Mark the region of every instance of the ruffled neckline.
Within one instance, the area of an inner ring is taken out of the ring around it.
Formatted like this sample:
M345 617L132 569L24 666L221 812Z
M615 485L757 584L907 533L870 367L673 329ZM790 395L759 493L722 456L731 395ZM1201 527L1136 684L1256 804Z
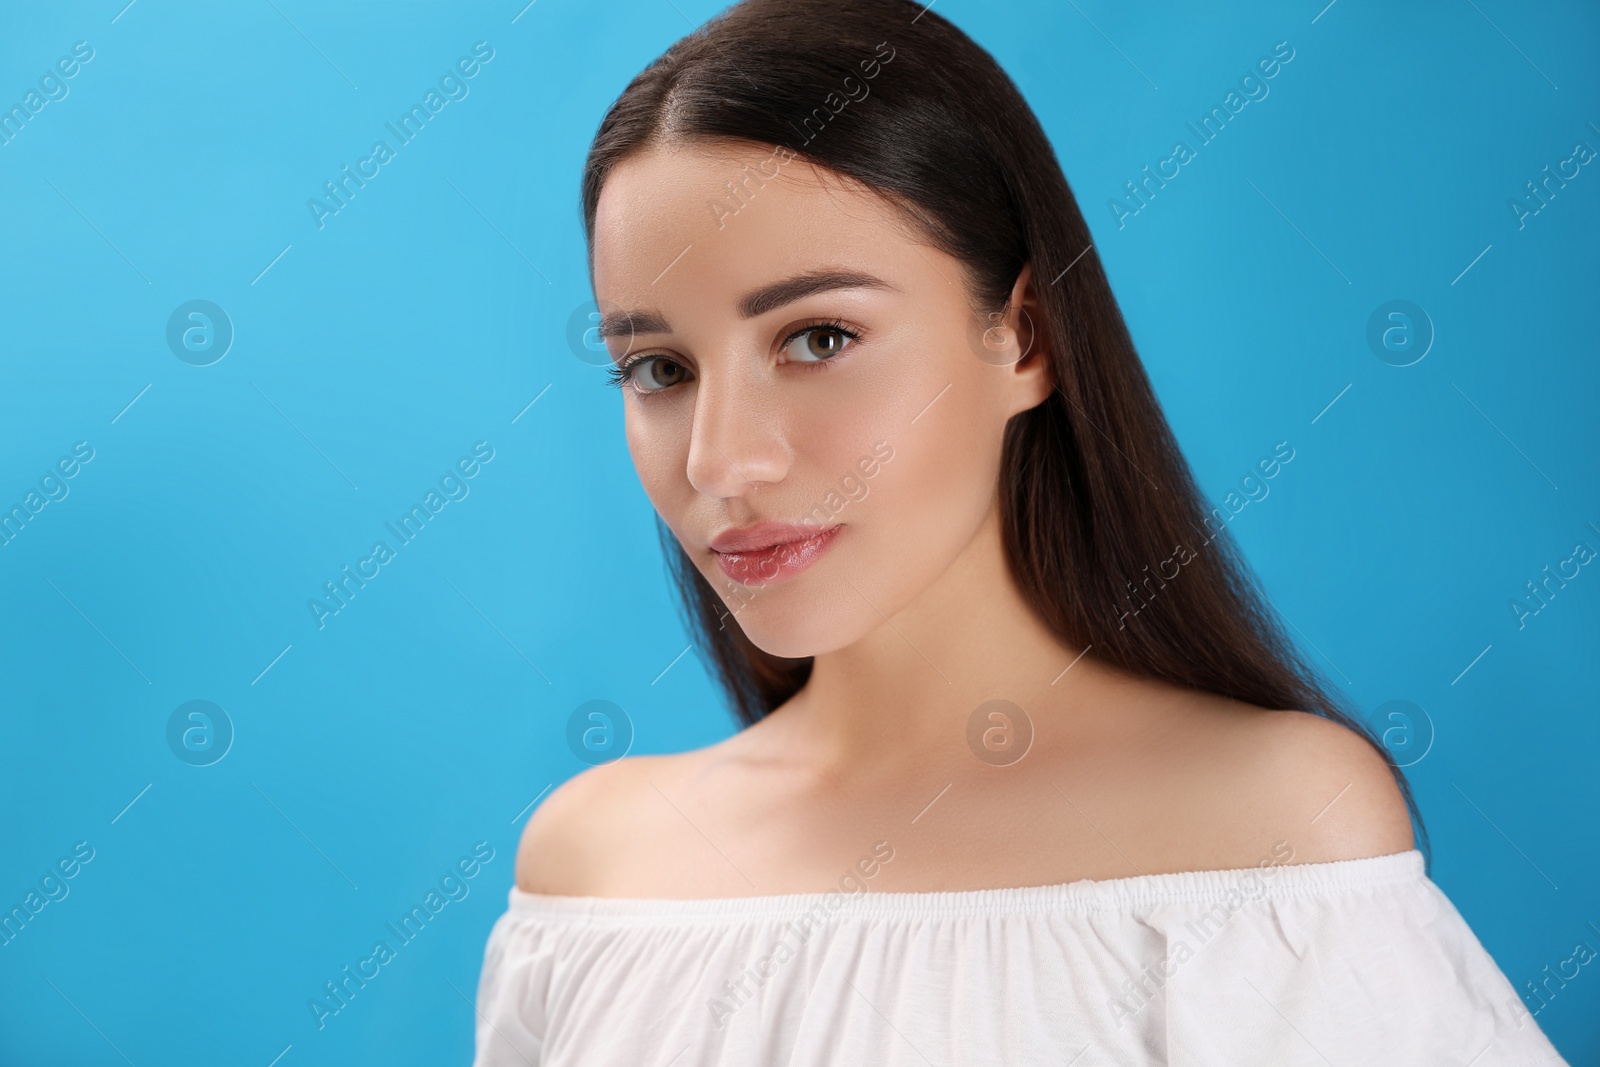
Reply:
M856 892L828 891L714 898L627 898L530 893L513 885L509 894L509 911L517 916L586 921L711 922L794 919L820 908L825 915L858 918L911 918L1019 915L1064 911L1103 911L1165 903L1197 903L1312 896L1333 891L1418 882L1426 878L1423 853L1413 849L1389 855L1306 864L1285 864L1233 869L1174 872L1033 886L951 891L886 892L868 889Z

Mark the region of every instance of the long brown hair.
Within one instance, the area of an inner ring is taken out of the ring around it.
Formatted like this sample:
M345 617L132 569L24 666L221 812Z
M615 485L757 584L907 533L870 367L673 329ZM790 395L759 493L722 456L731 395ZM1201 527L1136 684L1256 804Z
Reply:
M1056 388L1046 401L1013 417L1005 429L1000 490L1004 546L1010 568L1033 609L1062 640L1126 670L1266 708L1305 710L1341 723L1363 736L1388 763L1429 853L1425 827L1405 775L1375 735L1302 658L1259 588L1226 528L1226 514L1204 501L1155 397L1053 148L1023 96L990 55L947 20L911 0L743 0L679 41L633 79L604 116L589 152L581 186L591 272L596 209L603 181L623 157L663 139L736 139L776 148L856 180L908 211L935 246L966 265L972 306L979 321L1004 308L1023 265L1031 264ZM693 633L712 659L742 725L755 723L800 691L813 660L776 658L755 646L663 522L658 530Z

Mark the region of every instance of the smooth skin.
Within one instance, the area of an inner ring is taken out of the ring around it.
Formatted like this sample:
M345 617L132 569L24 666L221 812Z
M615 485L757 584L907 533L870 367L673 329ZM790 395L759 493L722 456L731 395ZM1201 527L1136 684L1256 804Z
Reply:
M791 159L738 206L724 187L772 158L768 146L707 141L653 146L629 157L607 177L597 209L592 278L599 308L650 328L606 337L614 361L650 356L622 387L627 443L649 500L758 646L777 655L816 657L806 688L762 721L696 752L628 758L582 772L554 791L527 822L517 860L517 886L530 893L631 898L718 898L827 891L881 840L894 850L869 881L872 891L968 890L1382 856L1414 848L1409 812L1382 757L1348 728L1299 710L1270 710L1128 674L1056 638L1026 604L1004 561L997 503L1002 433L1008 418L1045 400L1054 386L1045 354L1054 340L1035 332L1036 281L1023 269L1001 326L986 335L963 290L963 265L927 243L892 203L836 174ZM833 518L844 526L828 552L805 572L766 586L740 587L723 575L708 544L719 532L765 520L802 521L882 440L894 453ZM1036 734L1026 757L1006 767L979 760L966 741L973 710L998 698L1024 708ZM833 289L741 307L741 298L784 280L826 272L864 273L879 284ZM790 339L798 331L832 319L860 335L853 340L826 327Z

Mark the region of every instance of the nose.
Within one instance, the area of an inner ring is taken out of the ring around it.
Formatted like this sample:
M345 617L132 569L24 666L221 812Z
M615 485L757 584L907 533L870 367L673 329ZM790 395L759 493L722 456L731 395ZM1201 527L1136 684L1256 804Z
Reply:
M696 491L721 500L743 496L764 485L776 483L787 474L792 457L782 431L782 422L758 376L736 366L703 372L695 389L686 475Z

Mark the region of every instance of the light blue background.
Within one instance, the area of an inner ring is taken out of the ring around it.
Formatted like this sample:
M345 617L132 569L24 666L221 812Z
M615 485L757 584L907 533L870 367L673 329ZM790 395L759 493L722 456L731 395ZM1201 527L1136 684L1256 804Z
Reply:
M2 906L9 908L80 839L96 856L0 955L0 1063L467 1063L482 944L512 882L514 847L531 801L584 766L564 742L566 718L584 700L613 699L633 718L636 752L682 751L728 735L730 719L676 618L647 503L625 452L618 398L566 344L568 318L588 297L576 183L604 107L651 58L718 8L690 1L417 4L97 2L0 6L0 104L12 105L80 39L95 56L0 153L0 504L9 509L80 439L96 456L0 555ZM1597 549L1595 263L1600 163L1591 163L1520 230L1508 202L1581 141L1600 150L1596 11L1571 2L1527 9L1499 0L1253 4L1139 13L1121 4L945 0L937 8L995 53L1026 94L1055 143L1170 420L1214 502L1282 439L1297 456L1231 524L1272 599L1327 674L1365 710L1402 698L1427 710L1433 745L1410 772L1436 844L1434 874L1518 989L1600 937L1595 710L1600 567L1590 563L1520 630L1508 602L1582 540ZM481 840L496 853L470 887L320 1032L306 1003ZM456 100L319 231L305 204L481 39L496 52ZM320 631L305 605L481 439L496 458ZM1106 204L1283 39L1296 58L1121 230ZM1600 1058L1600 963L1590 963L1537 1017L1573 1064ZM1391 298L1421 304L1438 333L1426 359L1397 369L1366 347L1367 316ZM237 335L220 363L191 367L166 348L167 317L192 298L226 308ZM215 766L186 766L166 746L167 717L193 698L222 705L237 733Z

